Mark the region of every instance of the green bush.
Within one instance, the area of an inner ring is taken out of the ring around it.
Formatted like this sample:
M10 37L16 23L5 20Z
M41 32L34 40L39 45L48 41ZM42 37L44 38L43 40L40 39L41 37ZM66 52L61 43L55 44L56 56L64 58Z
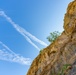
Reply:
M67 64L63 65L63 66L61 70L58 74L59 75L65 75L65 71L69 68L67 67L71 67L71 64Z
M42 48L39 52L41 53L43 50Z
M55 32L49 33L51 34L47 37L48 41L52 43L53 42L54 42L61 33L57 31L53 31Z

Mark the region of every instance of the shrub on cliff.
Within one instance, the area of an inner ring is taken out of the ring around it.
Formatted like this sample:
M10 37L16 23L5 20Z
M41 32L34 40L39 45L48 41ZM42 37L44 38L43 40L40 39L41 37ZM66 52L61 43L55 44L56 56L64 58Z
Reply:
M55 32L49 33L51 34L47 37L48 41L52 43L53 42L54 42L61 33L57 31L53 31Z

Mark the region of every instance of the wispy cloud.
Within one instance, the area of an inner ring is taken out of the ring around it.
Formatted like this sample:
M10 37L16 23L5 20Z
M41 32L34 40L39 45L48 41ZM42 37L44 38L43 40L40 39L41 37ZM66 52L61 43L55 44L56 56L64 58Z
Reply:
M24 58L24 57L19 55L15 53L4 44L0 41L0 60L3 60L13 62L19 63L25 65L30 65L31 63L31 62L30 58Z
M5 14L4 11L0 11L0 15L6 18L8 22L10 22L15 29L22 35L24 36L26 40L36 48L39 50L41 49L37 48L39 47L35 45L30 39L34 40L35 41L44 46L46 46L48 45L44 42L40 40L28 32L23 28L19 26L19 25L12 21L12 19ZM29 35L29 39L28 37ZM27 35L27 36L26 37L26 35Z
M31 34L21 27L20 27L24 34L28 36L33 40L44 46L48 46L46 43L40 40L33 35Z

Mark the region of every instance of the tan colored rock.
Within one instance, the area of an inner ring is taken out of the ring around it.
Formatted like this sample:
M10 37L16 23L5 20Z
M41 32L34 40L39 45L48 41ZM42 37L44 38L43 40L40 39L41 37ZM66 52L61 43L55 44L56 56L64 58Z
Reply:
M64 72L64 74L62 75L76 75L76 0L75 0L69 4L67 9L67 13L65 14L64 21L64 30L62 34L51 44L40 53L35 59L31 65L31 66L27 74L28 75L61 75L63 74L59 74L57 73L62 72L63 66L66 64L70 64L70 66L68 66Z
M64 20L64 28L67 35L71 35L75 30L76 32L76 0L72 2L68 5L67 12L65 15Z

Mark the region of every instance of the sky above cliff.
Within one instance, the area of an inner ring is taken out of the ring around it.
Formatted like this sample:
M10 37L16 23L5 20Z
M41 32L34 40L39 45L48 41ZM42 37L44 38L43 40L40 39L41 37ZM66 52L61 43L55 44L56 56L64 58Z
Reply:
M63 30L63 22L64 14L65 14L68 3L72 1L72 0L40 0L0 0L0 75L26 75L27 72L30 66L30 64L33 60L39 53L39 50L46 47L50 44L46 39L50 32L57 31L62 32Z

